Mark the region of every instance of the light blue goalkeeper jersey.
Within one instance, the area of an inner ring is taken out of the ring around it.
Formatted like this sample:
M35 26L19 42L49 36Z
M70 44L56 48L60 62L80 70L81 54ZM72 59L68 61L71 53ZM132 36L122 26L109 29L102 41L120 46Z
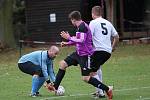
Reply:
M29 61L36 65L39 65L41 68L44 76L46 80L50 79L53 83L55 80L55 76L53 66L53 60L49 57L48 56L48 51L35 51L33 52L32 52L28 54L24 55L19 59L18 63L24 63Z

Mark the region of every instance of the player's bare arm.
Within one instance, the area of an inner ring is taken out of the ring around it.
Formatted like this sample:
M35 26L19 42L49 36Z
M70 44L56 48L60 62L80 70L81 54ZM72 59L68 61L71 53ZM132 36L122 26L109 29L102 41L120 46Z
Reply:
M116 50L116 46L119 41L119 35L117 35L113 37L112 44L112 51L115 51Z

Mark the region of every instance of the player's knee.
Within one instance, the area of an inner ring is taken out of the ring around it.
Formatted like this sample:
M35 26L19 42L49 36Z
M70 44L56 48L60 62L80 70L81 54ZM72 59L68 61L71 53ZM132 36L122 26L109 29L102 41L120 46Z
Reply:
M97 74L97 72L91 72L90 75L92 77L96 76Z
M90 76L82 76L82 80L86 82L88 82L90 78Z
M34 73L33 77L39 77L39 75L35 74Z
M61 69L65 70L66 69L68 65L67 64L64 60L63 60L59 62L60 68Z
M34 70L33 75L35 75L39 76L41 73L41 71L39 70L36 71L35 72Z

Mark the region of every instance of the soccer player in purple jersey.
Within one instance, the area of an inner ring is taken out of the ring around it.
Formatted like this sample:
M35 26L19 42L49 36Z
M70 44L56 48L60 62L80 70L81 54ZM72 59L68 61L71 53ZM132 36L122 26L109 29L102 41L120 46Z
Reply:
M62 31L60 35L65 39L69 41L67 42L63 42L62 41L61 46L74 45L76 46L76 51L71 54L64 59L65 60L60 61L60 67L58 72L56 76L56 79L54 83L54 87L53 85L52 88L53 90L55 87L55 91L57 90L65 74L66 70L69 66L73 65L77 66L79 64L81 68L82 79L86 82L105 91L107 94L109 98L112 98L109 96L112 96L112 91L110 91L109 87L105 85L99 81L95 78L90 75L91 71L92 71L90 67L90 57L93 53L94 52L92 44L92 37L91 32L87 24L83 21L82 21L80 12L78 11L74 11L69 14L69 17L72 23L75 27L77 27L76 35L71 37L69 34L69 33Z

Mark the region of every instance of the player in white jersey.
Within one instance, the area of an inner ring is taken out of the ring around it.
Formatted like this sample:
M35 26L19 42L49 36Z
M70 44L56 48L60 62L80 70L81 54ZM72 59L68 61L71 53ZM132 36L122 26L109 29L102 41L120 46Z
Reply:
M93 72L96 72L99 68L102 65L109 59L113 50L115 50L116 45L119 40L119 36L113 25L107 20L103 18L102 19L101 7L99 6L94 6L92 9L92 16L93 20L90 22L89 26L91 30L92 35L93 45L95 49L95 51L92 58L93 60L93 64L92 62L91 67L93 67Z

